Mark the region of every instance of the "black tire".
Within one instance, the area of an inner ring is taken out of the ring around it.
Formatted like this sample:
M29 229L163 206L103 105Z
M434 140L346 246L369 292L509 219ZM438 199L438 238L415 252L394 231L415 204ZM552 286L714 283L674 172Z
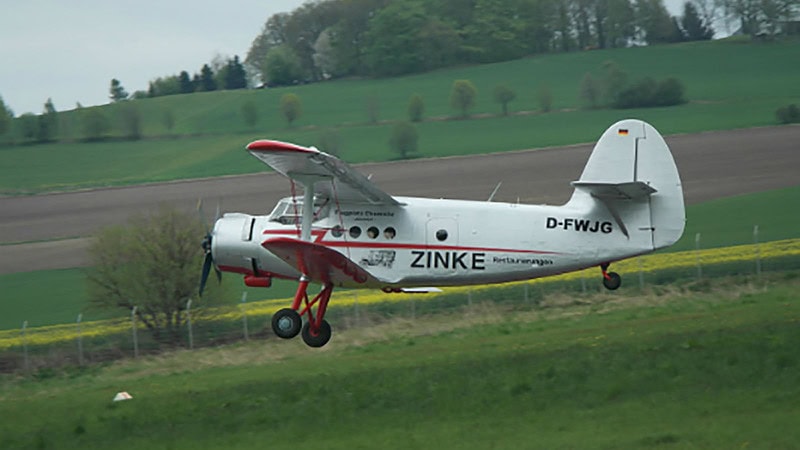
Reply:
M302 321L297 311L290 308L284 308L275 313L272 318L272 329L277 336L286 339L291 339L298 335L301 331Z
M331 337L332 331L328 322L323 319L316 335L312 335L311 330L310 323L306 322L302 328L302 339L309 347L318 348L327 344Z
M620 275L615 272L608 272L608 278L603 277L603 284L606 289L610 290L614 290L618 289L621 285L621 279Z

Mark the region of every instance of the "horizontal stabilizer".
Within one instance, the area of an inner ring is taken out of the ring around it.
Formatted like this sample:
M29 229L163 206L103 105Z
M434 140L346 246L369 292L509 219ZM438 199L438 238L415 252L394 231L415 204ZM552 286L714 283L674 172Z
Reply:
M612 199L627 200L644 198L656 192L656 190L645 182L639 181L620 183L608 183L580 181L575 181L571 183L575 188L585 191L595 197L603 199Z

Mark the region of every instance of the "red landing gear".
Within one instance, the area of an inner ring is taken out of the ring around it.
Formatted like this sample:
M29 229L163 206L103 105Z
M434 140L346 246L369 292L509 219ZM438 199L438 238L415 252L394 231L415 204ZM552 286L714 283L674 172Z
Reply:
M330 340L332 332L331 327L324 317L333 288L332 282L325 284L321 292L316 295L310 302L307 292L309 281L308 277L302 276L291 308L284 308L274 314L272 320L272 328L276 335L285 339L290 339L302 332L302 339L308 346L317 348L323 346ZM302 325L302 316L308 314L308 320ZM316 312L312 309L317 304ZM302 311L300 308L303 303Z
M615 290L619 288L621 284L621 279L620 275L615 272L608 272L607 270L610 264L611 263L604 263L600 265L603 277L603 284L606 289L611 290Z

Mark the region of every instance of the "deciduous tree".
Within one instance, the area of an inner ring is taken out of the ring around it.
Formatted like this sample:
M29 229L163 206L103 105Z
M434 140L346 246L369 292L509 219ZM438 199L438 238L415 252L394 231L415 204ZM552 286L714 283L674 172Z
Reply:
M424 114L425 107L423 97L419 94L414 94L411 98L408 107L409 120L412 122L421 122Z
M263 82L271 86L285 86L295 84L303 80L304 76L299 59L293 51L288 45L281 45L270 49L262 65L261 69L264 76Z
M241 107L241 111L242 117L245 123L249 128L253 128L257 122L258 118L258 112L257 107L254 101L248 99Z
M493 94L495 101L500 104L503 116L508 116L508 104L516 98L516 93L510 88L506 85L499 85L494 88Z
M327 128L318 135L317 146L320 150L332 155L339 155L341 151L341 137L339 131L334 128Z
M127 225L110 227L102 230L90 246L89 253L92 267L88 272L90 302L97 307L107 309L122 309L130 311L135 307L137 319L146 326L157 340L175 342L180 340L182 325L185 319L185 307L189 299L198 300L198 279L204 256L199 240L205 233L202 224L194 217L163 206L159 211L148 216L141 216L131 219ZM203 297L203 302L209 302L220 297L220 290L215 283L209 283Z
M302 105L299 97L292 93L287 93L282 96L280 102L280 109L282 114L287 121L289 128L302 114Z
M539 104L540 110L544 113L550 112L552 109L553 100L553 96L551 88L546 84L542 84L539 88L537 92L537 100Z
M398 122L393 126L392 133L389 143L392 150L400 155L400 158L404 159L408 157L409 153L416 152L418 147L418 134L414 125L409 122Z
M471 80L455 80L452 86L450 98L450 106L461 111L461 117L464 118L468 117L469 110L474 106L477 94L477 90Z
M138 106L135 102L126 102L118 111L119 123L124 136L128 139L133 140L139 140L142 136L142 124L141 115Z
M16 119L17 127L19 131L18 133L24 140L31 141L36 139L38 134L38 119L36 115L32 113L25 113Z
M170 109L168 109L163 112L162 119L162 124L168 132L172 132L175 124L175 117L174 112Z
M579 92L579 96L585 108L593 109L598 107L599 105L601 93L597 82L588 71L584 76L581 82Z

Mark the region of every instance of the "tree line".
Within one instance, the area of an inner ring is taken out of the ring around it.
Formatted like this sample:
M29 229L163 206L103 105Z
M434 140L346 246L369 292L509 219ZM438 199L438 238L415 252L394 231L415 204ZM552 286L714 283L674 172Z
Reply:
M761 33L777 34L781 24L796 15L800 0L691 0L683 4L682 16L670 16L662 0L320 0L306 3L291 12L278 13L268 18L249 50L244 63L267 85L288 85L349 76L391 76L425 71L458 64L497 62L535 54L712 39L715 32L711 24L719 20L740 23L743 31L755 35Z

